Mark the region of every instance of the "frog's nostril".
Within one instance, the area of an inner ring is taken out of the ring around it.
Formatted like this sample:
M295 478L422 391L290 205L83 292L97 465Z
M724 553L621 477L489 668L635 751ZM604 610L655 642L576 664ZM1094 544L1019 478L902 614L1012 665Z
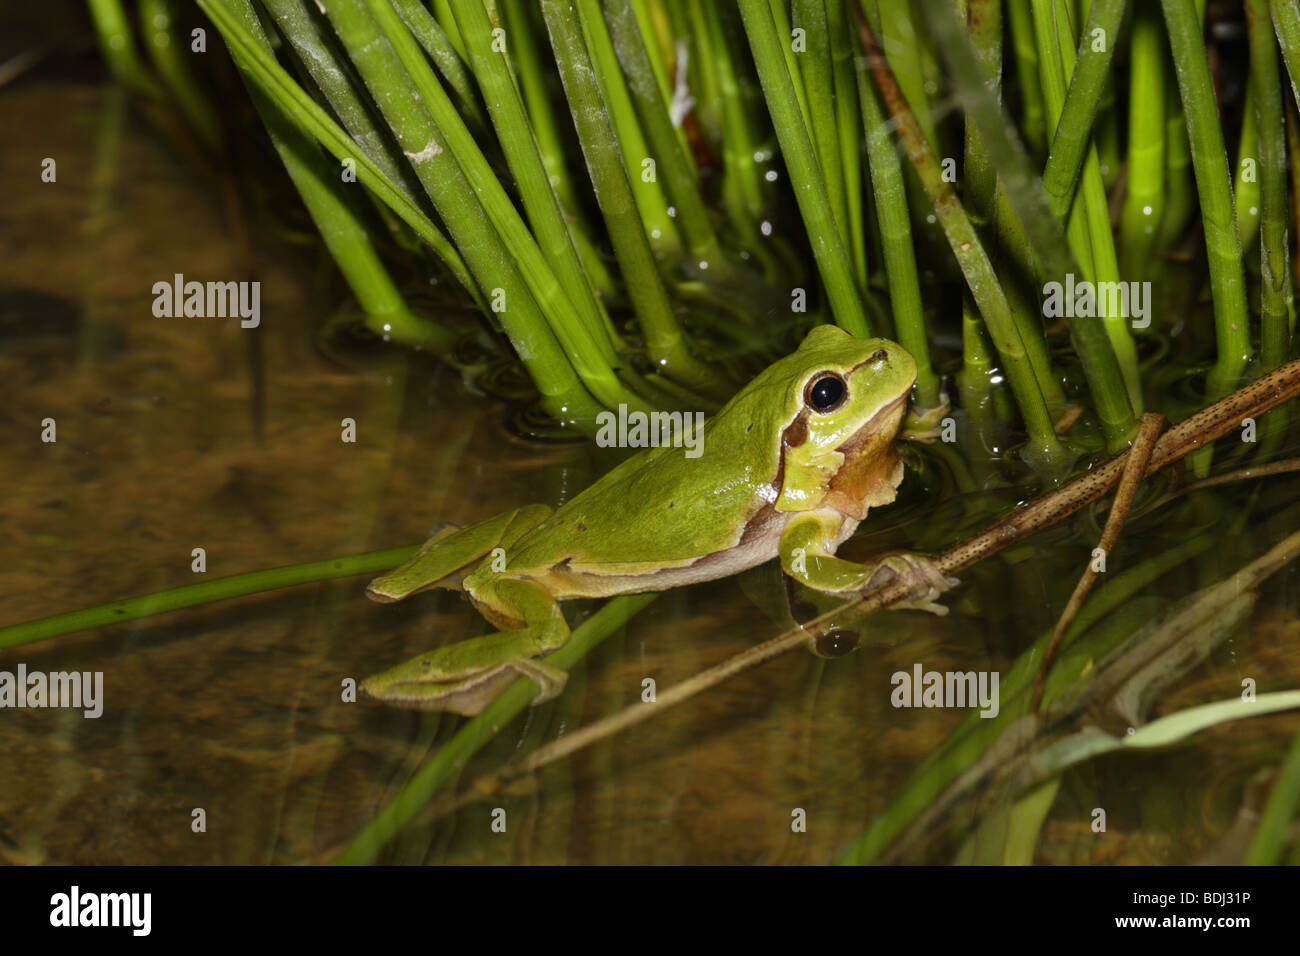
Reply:
M884 349L878 349L871 357L869 361L873 362L884 361L888 360L888 352Z

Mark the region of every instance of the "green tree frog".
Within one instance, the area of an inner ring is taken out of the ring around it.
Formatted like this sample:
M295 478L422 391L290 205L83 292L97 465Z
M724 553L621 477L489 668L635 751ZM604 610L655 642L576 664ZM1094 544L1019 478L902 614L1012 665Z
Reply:
M915 361L902 347L884 339L856 339L833 325L810 330L798 349L761 372L704 425L702 456L689 458L671 445L649 448L628 459L557 510L541 505L525 506L461 529L447 528L429 540L409 561L370 583L367 594L376 601L393 602L429 588L462 589L497 632L434 649L362 683L367 694L393 704L474 715L518 674L531 678L541 687L534 704L554 697L563 687L566 674L538 659L562 646L571 635L558 601L667 589L735 574L779 556L784 572L814 590L847 596L866 587L879 574L902 576L912 591L911 607L946 613L934 599L956 583L919 555L899 554L865 566L833 556L871 509L893 501L905 469L895 447L916 373Z

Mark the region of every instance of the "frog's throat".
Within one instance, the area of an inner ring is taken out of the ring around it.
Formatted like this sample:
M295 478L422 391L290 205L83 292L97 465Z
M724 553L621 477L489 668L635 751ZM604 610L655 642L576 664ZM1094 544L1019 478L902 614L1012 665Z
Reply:
M787 428L781 442L781 461L775 485L780 502L776 505L782 510L808 510L817 507L831 507L842 514L861 522L868 510L893 501L905 471L893 444L906 410L907 393L877 411L837 448L831 458L840 459L835 471L827 479L823 494L803 497L795 506L786 500L784 484L787 473L787 451L804 443L808 427L802 415Z
M895 439L904 415L907 396L905 392L895 401L884 407L835 450L844 460L829 481L821 504L861 522L871 507L882 506L893 501L904 475L903 464L896 450Z

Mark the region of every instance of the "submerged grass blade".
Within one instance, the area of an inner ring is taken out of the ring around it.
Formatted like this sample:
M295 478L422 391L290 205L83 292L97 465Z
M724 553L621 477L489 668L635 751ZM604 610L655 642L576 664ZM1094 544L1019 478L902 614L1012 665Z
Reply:
M242 596L257 594L282 588L348 577L377 574L402 564L418 550L418 544L337 558L233 575L0 628L0 649L12 648L71 633L155 616L169 612Z
M1293 739L1291 747L1280 767L1273 788L1242 862L1248 865L1274 865L1280 863L1288 841L1288 834L1292 833L1297 812L1300 807L1300 732Z

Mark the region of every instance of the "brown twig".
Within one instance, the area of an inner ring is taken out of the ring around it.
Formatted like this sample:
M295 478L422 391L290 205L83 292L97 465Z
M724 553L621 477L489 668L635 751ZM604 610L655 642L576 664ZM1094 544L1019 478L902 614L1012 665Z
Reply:
M1165 416L1154 413L1148 413L1142 416L1138 434L1126 458L1121 478L1098 545L1104 561L1116 542L1131 508L1134 497L1146 474L1146 469L1158 437L1165 424ZM1095 581L1097 573L1091 561L1086 565L1074 590L1056 624L1039 669L1030 706L1030 713L1038 713L1046 678L1065 632L1076 617Z

